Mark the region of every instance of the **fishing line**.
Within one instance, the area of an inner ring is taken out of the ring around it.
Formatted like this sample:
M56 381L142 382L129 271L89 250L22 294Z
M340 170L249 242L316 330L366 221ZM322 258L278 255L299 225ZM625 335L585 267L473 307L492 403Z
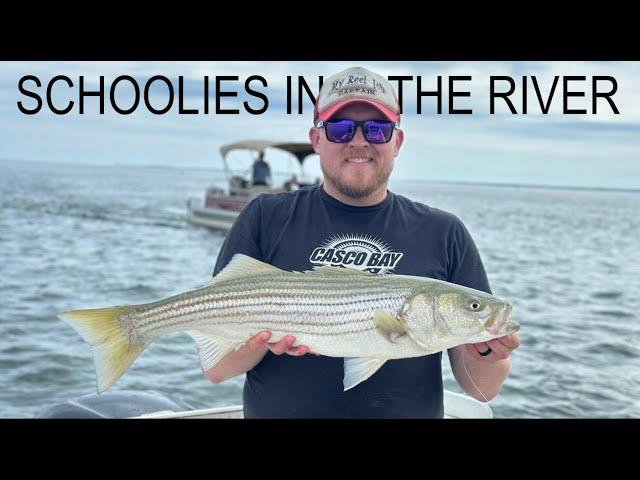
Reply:
M463 367L469 379L473 385L480 394L484 400L488 403L489 401L484 395L477 385L476 385L467 369L466 364L466 352L462 350L463 362Z

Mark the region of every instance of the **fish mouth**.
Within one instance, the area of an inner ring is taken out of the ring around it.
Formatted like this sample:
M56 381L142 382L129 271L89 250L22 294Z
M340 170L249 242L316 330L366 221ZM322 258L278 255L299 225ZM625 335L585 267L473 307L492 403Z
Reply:
M519 325L509 319L510 314L513 308L511 304L507 303L506 302L485 326L486 330L493 335L497 335L504 331L509 332L505 334L513 333L519 329ZM515 328L515 330L511 329Z
M506 324L504 330L503 334L508 335L517 332L520 328L520 324L517 324L519 323L513 321L509 321L507 325Z

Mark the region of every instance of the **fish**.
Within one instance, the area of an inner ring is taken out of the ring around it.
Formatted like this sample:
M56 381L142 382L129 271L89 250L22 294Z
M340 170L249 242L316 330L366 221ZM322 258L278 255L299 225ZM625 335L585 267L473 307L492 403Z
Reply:
M394 274L380 275L344 267L322 266L304 272L286 271L243 254L235 254L224 269L203 286L151 303L62 312L57 316L73 327L92 348L96 373L98 393L103 393L119 379L150 344L162 336L182 331L194 338L203 371L209 370L229 353L240 348L252 337L265 330L272 331L271 341L275 342L290 334L296 336L296 345L305 344L313 354L344 358L343 387L345 391L368 379L389 360L425 356L463 344L484 342L519 331L520 325L511 320L512 304L488 293L433 278Z

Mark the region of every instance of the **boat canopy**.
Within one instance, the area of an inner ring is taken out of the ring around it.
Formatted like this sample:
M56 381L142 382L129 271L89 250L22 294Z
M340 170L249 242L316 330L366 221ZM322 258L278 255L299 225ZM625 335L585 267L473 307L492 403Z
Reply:
M284 143L259 140L247 140L224 145L220 147L220 152L225 161L229 152L235 150L250 150L258 152L262 152L267 148L273 148L287 151L295 156L302 167L306 157L315 153L312 146L310 143Z

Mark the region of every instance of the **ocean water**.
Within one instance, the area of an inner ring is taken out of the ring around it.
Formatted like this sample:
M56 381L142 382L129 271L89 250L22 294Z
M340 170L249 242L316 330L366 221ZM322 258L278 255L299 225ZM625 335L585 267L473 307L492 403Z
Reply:
M209 278L225 234L186 223L186 198L200 195L209 184L223 182L220 174L208 170L119 166L80 166L0 160L0 417L31 417L52 404L95 392L95 374L90 350L73 329L58 319L55 313L71 309L147 302L202 285ZM521 323L521 347L512 355L512 371L500 394L490 403L497 418L640 418L640 192L588 190L392 181L391 188L397 193L456 214L465 223L479 247L494 293L514 302L514 319ZM214 386L202 376L192 339L184 334L171 334L151 346L112 389L157 392L199 408L240 404L243 376ZM445 388L460 393L445 356L443 360Z

